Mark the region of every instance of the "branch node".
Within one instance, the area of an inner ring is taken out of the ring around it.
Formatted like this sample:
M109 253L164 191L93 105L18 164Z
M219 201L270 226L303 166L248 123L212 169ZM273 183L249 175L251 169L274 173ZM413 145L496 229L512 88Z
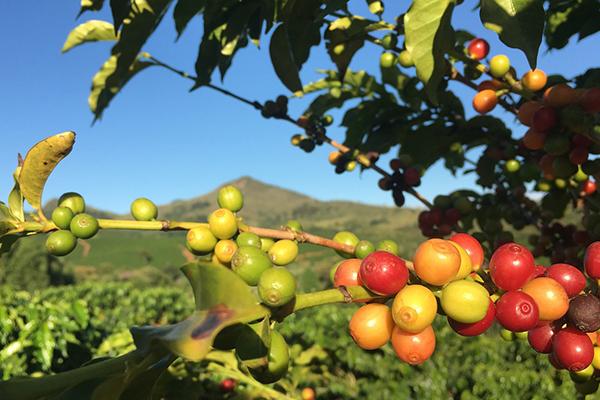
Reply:
M343 294L345 303L351 303L353 302L353 298L344 285L338 287L338 290Z

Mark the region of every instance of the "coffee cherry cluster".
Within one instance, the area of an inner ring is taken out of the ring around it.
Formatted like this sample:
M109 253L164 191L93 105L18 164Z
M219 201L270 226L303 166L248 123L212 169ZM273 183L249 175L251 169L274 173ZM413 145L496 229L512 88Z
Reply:
M457 192L449 196L441 195L437 196L434 200L434 206L429 210L422 211L419 215L418 220L419 229L425 237L434 238L444 237L450 234L455 228L462 217L470 214L475 209L469 198Z
M587 276L592 279L600 279L600 242L592 243L587 250L584 263L585 273L570 264L554 264L547 268L536 264L532 253L524 246L514 243L507 243L499 247L491 256L488 268L482 269L485 254L477 239L461 232L449 240L431 239L419 245L411 264L389 252L377 251L362 259L345 260L337 266L333 279L335 287L361 285L392 303L375 302L361 306L350 320L349 331L358 346L367 350L378 349L390 341L398 357L403 361L413 365L420 365L433 354L435 347L435 334L431 325L437 314L445 315L452 329L462 336L476 336L486 331L497 321L503 329L502 336L508 340L516 336L527 339L535 351L550 355L550 361L556 368L571 370L574 381L594 381L600 369L600 349L597 345L597 333L600 329L600 299L594 294L586 291L589 287ZM413 275L407 267L412 265Z
M77 243L77 239L90 239L99 231L99 225L97 219L89 214L85 213L85 201L81 195L73 192L63 194L59 199L57 208L52 211L52 221L58 229L49 235L46 241L46 248L49 254L56 256L64 256L71 253L76 247Z
M451 324L466 335L481 333L491 326L494 320L490 310L494 308L487 289L473 279L474 272L480 268L483 261L483 249L473 237L466 234L456 234L451 241L436 239L428 240L419 246L411 264L414 274L410 275L407 262L396 255L386 251L376 251L361 259L348 259L336 266L332 281L336 287L361 285L390 301L392 306L378 302L366 304L358 309L350 320L349 329L351 335L359 347L368 350L380 348L390 342L398 357L403 361L412 365L422 364L433 354L436 341L432 323L438 312L438 303Z
M395 205L399 207L403 206L405 202L405 197L403 192L410 188L417 187L421 184L421 172L417 167L411 166L412 162L412 158L409 155L403 154L396 158L392 159L389 164L392 171L392 175L382 177L378 183L379 188L385 191L392 191L392 195Z

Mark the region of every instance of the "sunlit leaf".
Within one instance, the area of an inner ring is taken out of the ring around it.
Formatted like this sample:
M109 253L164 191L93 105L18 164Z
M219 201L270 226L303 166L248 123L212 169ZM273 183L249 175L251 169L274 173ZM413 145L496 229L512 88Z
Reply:
M337 67L340 77L344 76L349 65L356 52L363 47L367 32L366 29L370 24L370 22L360 17L344 17L336 20L331 23L326 31L325 36L328 54Z
M104 0L81 0L81 6L80 10L79 15L86 11L98 11L102 9L104 2Z
M505 45L522 50L525 54L532 69L536 67L538 51L541 42L544 29L544 20L545 14L542 1L536 0L482 0L480 13L481 19L485 27L497 33L500 39Z
M114 32L116 33L122 25L124 20L128 15L130 11L132 4L132 0L110 0L110 6L114 24ZM137 6L141 1L134 1L133 3ZM148 3L152 3L149 0Z
M41 204L44 187L48 178L58 163L70 153L75 142L75 133L71 131L67 131L47 138L39 142L30 149L25 157L18 179L23 196L32 207L37 210L41 210Z
M436 104L438 87L447 70L445 54L454 44L453 30L451 24L451 16L455 2L448 0L415 0L409 10L404 17L405 39L405 46L410 53L415 64L417 75L421 81L425 83L426 93L431 100Z
M91 20L79 25L70 32L63 46L62 51L63 53L68 51L75 47L88 42L105 41L112 41L117 40L117 35L115 33L114 26L108 22L100 20Z

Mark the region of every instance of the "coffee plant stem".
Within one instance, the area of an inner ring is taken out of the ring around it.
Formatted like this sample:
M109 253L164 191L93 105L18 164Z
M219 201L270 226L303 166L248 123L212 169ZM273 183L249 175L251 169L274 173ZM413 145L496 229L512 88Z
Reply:
M209 364L207 368L210 371L226 377L235 379L248 385L256 388L260 390L261 397L263 396L268 399L277 400L291 400L293 399L267 386L262 384L236 369L232 369L214 362Z
M349 303L361 300L372 300L384 297L370 292L362 286L349 286L347 287L324 290L316 292L296 295L293 312L312 307L326 304L339 303Z

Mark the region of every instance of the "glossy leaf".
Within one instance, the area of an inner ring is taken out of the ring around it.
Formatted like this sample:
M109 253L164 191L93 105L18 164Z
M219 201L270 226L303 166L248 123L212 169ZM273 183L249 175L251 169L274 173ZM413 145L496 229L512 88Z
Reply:
M110 0L110 6L114 24L114 29L115 35L123 23L124 19L128 16L132 4L131 0ZM133 1L133 2L137 7L139 3L146 3L146 0L139 1ZM148 5L152 8L152 1L148 1Z
M173 17L175 21L175 27L179 37L183 33L189 22L193 17L197 15L203 10L207 0L178 0L173 13Z
M445 53L454 45L453 30L450 23L454 2L449 0L415 0L409 10L404 17L405 39L405 46L410 53L415 64L418 77L425 85L427 95L436 104L438 87L447 69L445 57Z
M546 28L544 32L547 44L549 48L560 49L567 45L572 36L578 35L578 40L581 40L599 31L600 31L600 8L596 0L582 0L569 2L559 1L551 1L548 9L546 13Z
M91 20L79 25L70 32L63 46L62 51L63 53L68 51L75 47L88 42L105 41L113 41L118 39L113 26L110 22L99 20Z
M47 138L39 142L29 150L24 159L18 179L23 196L32 207L37 210L41 210L41 204L44 187L48 178L58 163L70 153L75 142L75 133L71 131L67 131Z
M481 20L485 27L497 33L501 41L509 47L519 49L524 52L532 69L536 67L538 51L540 46L544 29L544 18L545 14L542 1L536 0L482 0L480 14Z
M292 92L301 92L302 88L302 84L300 80L299 71L294 59L290 41L288 35L287 26L284 24L280 24L275 30L271 37L269 50L271 61L277 75L283 84Z
M253 308L258 304L258 300L249 287L244 281L240 279L236 273L227 268L210 263L198 261L184 265L181 269L192 287L197 310L206 310L224 304L231 308ZM237 296L230 296L234 292Z
M357 16L351 18L347 17L340 18L332 22L329 26L325 34L326 43L329 56L336 65L340 77L345 76L346 71L352 59L358 50L363 47L367 32L366 28L370 25L369 21Z

